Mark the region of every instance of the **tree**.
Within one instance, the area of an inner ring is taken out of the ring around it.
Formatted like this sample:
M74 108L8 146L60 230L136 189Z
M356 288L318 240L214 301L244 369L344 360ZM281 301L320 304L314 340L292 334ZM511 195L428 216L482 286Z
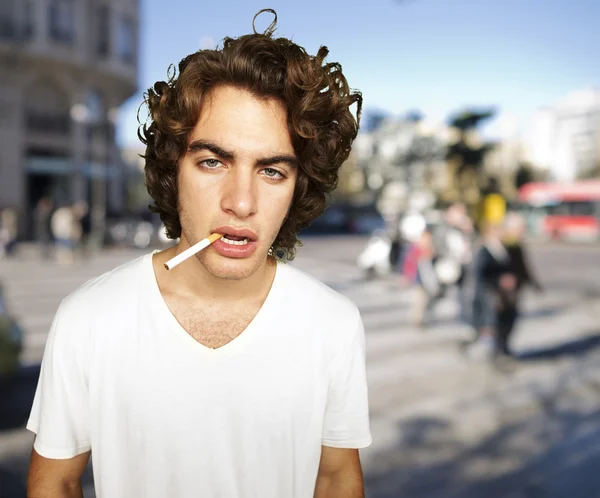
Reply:
M491 142L485 143L475 139L478 126L484 121L495 115L495 109L479 110L470 109L459 112L449 117L449 124L457 133L456 140L448 146L446 158L454 176L454 187L459 200L469 203L477 202L480 196L480 188L484 182L482 168L485 155L496 146Z
M469 110L465 110L455 114L450 117L450 125L455 127L464 132L475 129L481 122L494 116L495 114L495 109L489 109L484 111Z
M368 110L363 113L361 126L361 130L367 132L371 132L376 130L381 125L383 121L389 117L389 113L377 109L372 110Z
M418 110L412 110L408 112L407 111L405 118L406 120L410 122L417 123L423 120L423 116L424 117L422 112Z
M514 182L514 187L518 190L525 185L534 181L535 181L535 177L532 166L527 163L522 162L519 167L515 173Z

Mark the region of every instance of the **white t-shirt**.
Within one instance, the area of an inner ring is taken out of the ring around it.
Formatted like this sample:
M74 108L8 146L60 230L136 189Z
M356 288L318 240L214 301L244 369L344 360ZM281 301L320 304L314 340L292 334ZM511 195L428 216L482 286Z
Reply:
M312 498L322 445L344 448L362 448L370 445L363 322L353 302L290 265L279 263L270 293L257 315L240 336L221 348L211 349L194 340L174 318L163 299L155 278L151 253L90 281L64 300L56 313L45 349L40 378L27 428L37 434L34 449L45 458L65 459L92 449L96 491L99 498L249 498Z

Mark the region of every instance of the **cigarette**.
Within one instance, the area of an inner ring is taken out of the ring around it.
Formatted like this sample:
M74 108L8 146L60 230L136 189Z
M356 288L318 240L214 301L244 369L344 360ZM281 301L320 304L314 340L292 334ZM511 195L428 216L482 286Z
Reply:
M209 236L203 239L197 243L171 259L164 264L164 267L168 270L172 269L184 261L210 245L223 236L217 233L214 233Z

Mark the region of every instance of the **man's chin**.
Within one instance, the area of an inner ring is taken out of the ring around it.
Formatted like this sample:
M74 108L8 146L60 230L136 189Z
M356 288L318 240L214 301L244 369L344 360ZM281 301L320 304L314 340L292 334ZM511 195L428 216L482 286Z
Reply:
M226 280L243 280L252 276L261 267L261 263L267 258L257 258L255 253L254 257L242 258L229 258L221 256L217 254L205 254L200 260L205 269L214 277Z

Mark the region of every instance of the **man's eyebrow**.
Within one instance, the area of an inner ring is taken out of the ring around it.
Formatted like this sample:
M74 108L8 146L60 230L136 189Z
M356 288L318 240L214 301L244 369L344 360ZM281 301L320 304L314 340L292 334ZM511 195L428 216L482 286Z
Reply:
M281 155L277 155L270 157L260 159L257 161L257 165L264 166L269 166L281 163L287 163L290 167L294 168L298 168L298 161L295 156L287 154L283 154Z
M235 159L235 153L228 151L216 144L203 139L199 139L189 143L188 152L192 153L207 150L222 158L232 160L230 159ZM269 166L281 163L286 163L293 168L298 168L298 160L293 154L278 154L273 156L262 158L256 161L256 164L260 166Z
M211 142L204 140L196 140L191 142L188 148L188 152L198 152L203 150L207 150L225 159L234 159L235 155L231 152L227 151L220 146Z

